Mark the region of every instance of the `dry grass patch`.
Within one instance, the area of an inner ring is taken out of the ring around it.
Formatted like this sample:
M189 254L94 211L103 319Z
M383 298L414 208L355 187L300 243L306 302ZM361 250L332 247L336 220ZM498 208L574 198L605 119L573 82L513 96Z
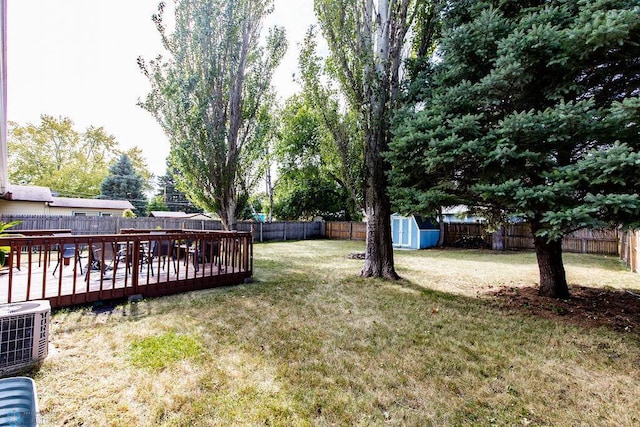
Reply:
M504 288L526 289L536 282L535 258L529 253L496 254L479 251L397 251L397 266L403 281L363 280L357 276L363 261L348 259L347 254L363 250L362 242L308 241L256 245L256 283L143 301L134 306L122 305L96 314L90 309L67 310L54 314L50 342L55 351L35 375L43 418L51 425L173 426L248 425L540 425L631 426L640 423L640 342L638 333L598 325L567 322L564 317L543 317L531 311L513 310L489 292ZM638 276L626 272L615 260L599 257L567 255L568 280L575 286L638 289ZM182 347L177 353L163 348Z

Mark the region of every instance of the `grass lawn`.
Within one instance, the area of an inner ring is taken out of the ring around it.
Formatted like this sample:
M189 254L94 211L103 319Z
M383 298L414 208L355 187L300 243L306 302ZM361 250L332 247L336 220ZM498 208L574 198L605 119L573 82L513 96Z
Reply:
M396 251L396 267L404 280L393 282L358 278L362 260L349 259L347 254L364 250L364 243L320 240L255 245L255 283L119 305L108 310L76 309L56 312L52 319L50 353L40 370L34 373L43 421L48 425L120 426L301 425L368 425L451 426L470 425L631 426L640 424L640 331L634 326L640 322L632 307L623 312L600 311L628 319L628 326L597 321L598 315L575 308L590 306L589 300L561 302L517 299L538 281L535 254L460 250ZM640 276L627 272L615 257L565 254L567 278L577 293L594 288L601 301L624 295L639 299L621 288L640 294Z

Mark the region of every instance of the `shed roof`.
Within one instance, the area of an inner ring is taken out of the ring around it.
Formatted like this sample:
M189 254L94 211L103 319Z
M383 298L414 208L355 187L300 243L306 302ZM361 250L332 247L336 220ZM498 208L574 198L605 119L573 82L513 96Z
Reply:
M182 212L166 211L151 211L149 215L150 217L163 218L185 218L185 219L189 218L193 215Z
M53 198L50 190L48 187L25 185L19 185L9 184L7 191L3 197L5 200L19 201L42 202L52 202Z
M196 213L192 214L189 214L189 219L198 220L210 220L212 219L211 215L204 213Z
M134 206L129 201L125 200L95 199L71 198L61 197L53 197L53 201L49 205L55 207L80 208L103 209L112 209L117 210L134 209Z

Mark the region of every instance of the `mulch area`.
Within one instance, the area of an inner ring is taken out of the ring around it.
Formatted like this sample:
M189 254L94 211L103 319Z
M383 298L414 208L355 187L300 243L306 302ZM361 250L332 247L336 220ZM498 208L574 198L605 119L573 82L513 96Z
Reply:
M585 327L599 327L604 326L623 332L640 334L640 292L612 289L591 288L573 285L569 287L571 298L566 300L550 298L538 295L538 289L534 287L505 287L487 294L496 298L498 306L519 314L527 314L566 322Z

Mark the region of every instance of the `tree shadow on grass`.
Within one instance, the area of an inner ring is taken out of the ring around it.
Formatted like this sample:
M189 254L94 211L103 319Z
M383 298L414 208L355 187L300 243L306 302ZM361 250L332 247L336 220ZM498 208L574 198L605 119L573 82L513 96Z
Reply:
M571 298L564 300L540 296L536 287L505 287L485 294L495 298L495 305L514 314L534 316L542 318L565 322L586 328L607 327L620 332L640 334L640 294L635 291L587 287L576 285L569 285Z

